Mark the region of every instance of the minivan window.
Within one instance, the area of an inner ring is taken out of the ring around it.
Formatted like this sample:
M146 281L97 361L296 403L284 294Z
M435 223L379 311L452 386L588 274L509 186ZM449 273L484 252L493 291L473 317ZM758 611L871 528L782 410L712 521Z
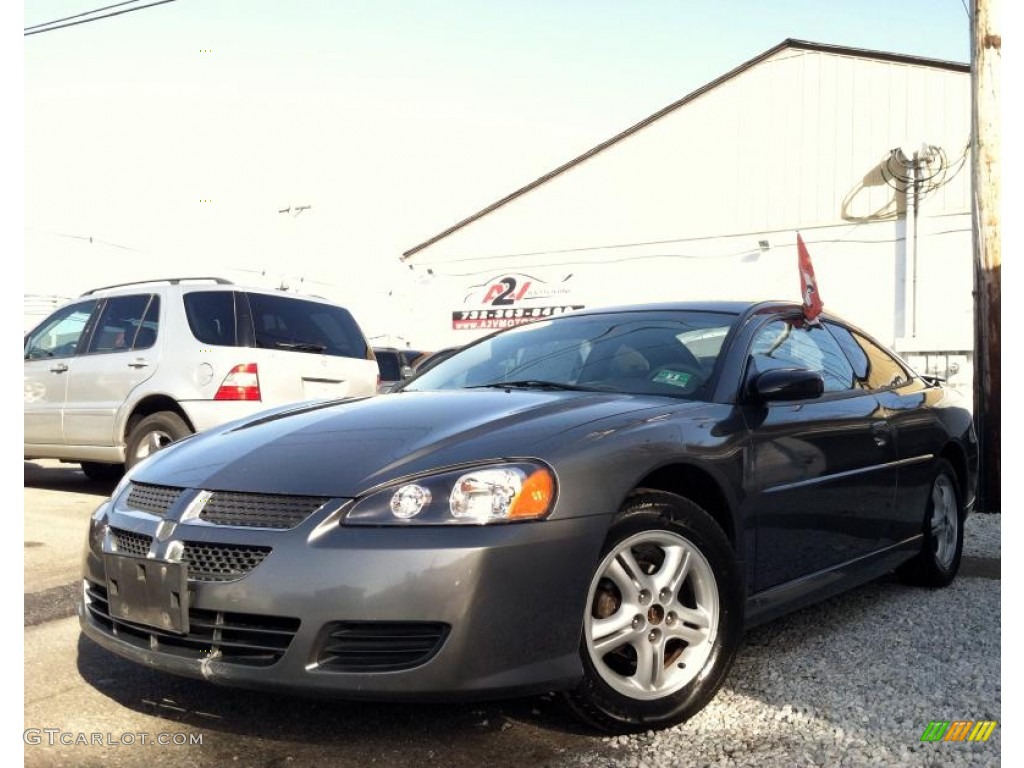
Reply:
M248 297L252 315L256 346L367 359L369 350L358 324L347 310L339 306L304 300L291 297L249 293Z
M158 335L160 296L154 295L151 300L141 326L136 334L133 349L138 350L151 348L156 342Z
M106 300L95 328L92 334L88 349L88 353L98 353L124 351L132 348L137 333L142 324L144 316L152 298L149 294L113 297Z
M25 360L44 358L65 357L75 354L82 333L97 303L95 299L71 305L58 310L34 330L25 341Z
M203 291L184 294L184 304L188 323L191 331L195 338L205 344L221 346L238 346L237 334L234 291Z

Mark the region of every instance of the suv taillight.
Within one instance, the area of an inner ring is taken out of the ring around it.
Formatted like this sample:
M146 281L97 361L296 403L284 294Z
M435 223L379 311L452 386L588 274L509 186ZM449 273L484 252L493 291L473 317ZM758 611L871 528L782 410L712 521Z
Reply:
M255 401L261 401L257 363L250 363L237 365L231 370L222 383L215 396L214 400Z

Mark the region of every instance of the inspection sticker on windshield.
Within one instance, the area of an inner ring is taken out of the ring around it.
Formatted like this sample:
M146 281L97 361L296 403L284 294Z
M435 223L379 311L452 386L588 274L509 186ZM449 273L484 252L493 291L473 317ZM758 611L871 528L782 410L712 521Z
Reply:
M693 374L686 372L667 370L661 370L655 376L653 380L655 382L681 387L687 387L693 378Z

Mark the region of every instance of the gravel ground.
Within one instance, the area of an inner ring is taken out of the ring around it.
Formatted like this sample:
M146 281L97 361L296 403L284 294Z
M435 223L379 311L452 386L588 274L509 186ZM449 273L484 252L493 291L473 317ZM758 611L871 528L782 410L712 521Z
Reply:
M601 767L712 766L900 766L999 765L1001 752L1001 727L984 743L921 743L920 736L931 720L1001 720L1000 648L1000 580L964 577L942 591L904 587L894 578L884 579L751 631L724 686L712 703L687 723L661 732L602 739L599 751L575 755L569 764ZM964 556L974 558L999 558L1000 516L977 514L968 519Z

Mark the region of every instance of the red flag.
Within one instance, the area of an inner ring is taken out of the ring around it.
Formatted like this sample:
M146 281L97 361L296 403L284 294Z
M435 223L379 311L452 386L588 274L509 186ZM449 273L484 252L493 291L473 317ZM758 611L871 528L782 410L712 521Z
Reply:
M815 323L823 308L823 303L818 288L810 256L801 235L797 232L798 261L801 283L801 291L804 316L808 322Z

